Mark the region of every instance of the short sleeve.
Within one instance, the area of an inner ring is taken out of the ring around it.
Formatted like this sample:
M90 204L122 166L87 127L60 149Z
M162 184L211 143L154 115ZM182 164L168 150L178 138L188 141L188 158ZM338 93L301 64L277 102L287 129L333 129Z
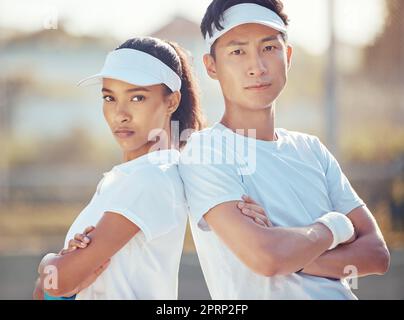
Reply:
M104 212L112 212L122 215L135 224L143 231L147 241L151 241L169 232L179 225L175 214L176 202L174 187L169 178L163 171L157 168L146 168L140 169L126 176L118 188L112 191L106 204Z
M203 216L212 208L220 204L232 201L238 201L242 200L242 195L247 194L246 189L238 172L236 164L227 164L222 161L213 161L214 156L218 151L206 147L200 150L201 157L195 157L196 145L188 144L181 154L179 165L179 170L183 183L191 217L196 221L199 228L204 231L211 231ZM221 155L217 158L220 159Z
M316 149L326 177L329 197L333 207L333 210L341 213L346 214L357 208L366 205L357 194L351 185L349 181L343 172L338 162L328 149L322 144L318 138L315 138Z

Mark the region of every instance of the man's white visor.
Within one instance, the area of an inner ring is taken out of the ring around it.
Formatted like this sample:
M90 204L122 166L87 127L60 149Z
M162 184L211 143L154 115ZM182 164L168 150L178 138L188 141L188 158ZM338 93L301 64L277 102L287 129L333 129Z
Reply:
M223 21L220 22L224 30L218 30L214 24L213 27L213 32L212 36L206 35L206 43L209 49L217 39L232 29L238 26L249 23L255 23L264 25L272 28L286 35L287 35L287 27L278 14L271 10L260 5L249 3L244 3L233 6L226 10L223 15Z

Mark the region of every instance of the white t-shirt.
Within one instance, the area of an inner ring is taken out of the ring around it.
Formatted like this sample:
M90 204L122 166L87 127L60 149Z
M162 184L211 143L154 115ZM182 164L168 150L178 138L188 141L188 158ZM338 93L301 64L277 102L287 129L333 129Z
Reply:
M270 220L275 226L288 227L297 227L310 225L319 217L331 211L335 211L345 214L364 204L352 188L335 159L317 137L281 129L275 129L279 140L272 142L258 140L235 133L218 122L213 127L193 134L181 154L179 168L190 210L190 218L191 228L203 272L211 295L215 299L357 299L350 289L346 280L334 280L297 273L284 276L265 277L255 273L241 262L209 227L203 217L212 208L222 203L242 200L241 196L245 194L250 196L263 206ZM195 163L195 159L204 159L202 164Z
M178 172L179 151L174 150L163 150L150 153L128 162L116 166L109 172L104 174L91 201L75 220L66 237L65 247L69 246L68 241L73 238L76 233L81 233L89 226L95 226L106 212L113 212L122 215L138 226L141 230L123 247L112 257L110 265L96 280L92 285L78 293L76 299L177 299L178 290L178 274L180 261L184 240L188 214L182 182Z

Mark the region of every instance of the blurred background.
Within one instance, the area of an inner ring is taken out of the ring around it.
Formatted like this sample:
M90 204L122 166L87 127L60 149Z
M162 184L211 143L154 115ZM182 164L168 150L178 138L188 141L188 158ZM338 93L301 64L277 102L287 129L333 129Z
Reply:
M101 69L106 54L125 40L135 36L148 35L176 41L188 49L202 89L202 101L209 125L219 120L224 108L219 86L205 75L201 59L205 49L198 26L210 1L120 0L112 2L67 0L48 1L0 0L0 299L30 299L39 261L45 253L60 251L69 226L91 197L102 174L121 160L121 155L103 120L99 88L76 88L77 81ZM283 0L290 19L290 40L295 49L288 85L277 104L277 126L318 135L337 157L350 181L376 217L392 253L392 265L388 274L381 277L374 276L361 279L354 293L363 299L404 299L404 13L404 0ZM188 231L180 273L180 298L195 299L209 298L191 237Z

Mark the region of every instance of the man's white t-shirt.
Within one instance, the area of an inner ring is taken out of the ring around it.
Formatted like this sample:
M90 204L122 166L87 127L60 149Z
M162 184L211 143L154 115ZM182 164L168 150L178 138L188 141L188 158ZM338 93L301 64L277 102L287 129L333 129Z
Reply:
M255 273L243 264L209 227L203 217L212 208L222 203L233 201L241 201L243 194L249 195L263 207L274 226L287 227L297 227L310 225L319 217L331 211L347 214L364 204L355 192L335 159L317 137L281 129L276 129L278 140L273 142L258 140L235 133L218 122L212 127L193 134L181 154L179 168L190 211L190 224L201 265L212 299L357 299L350 289L346 280L335 280L296 273L285 276L265 277Z
M163 150L150 153L128 162L116 166L110 171L104 174L91 201L75 220L66 237L65 248L76 233L82 233L86 227L97 224L105 212L112 212L120 214L138 226L141 230L122 248L111 258L111 262L107 269L100 275L92 285L78 293L75 299L177 299L178 289L178 274L180 261L184 240L188 214L182 182L178 170L179 151L174 150Z

